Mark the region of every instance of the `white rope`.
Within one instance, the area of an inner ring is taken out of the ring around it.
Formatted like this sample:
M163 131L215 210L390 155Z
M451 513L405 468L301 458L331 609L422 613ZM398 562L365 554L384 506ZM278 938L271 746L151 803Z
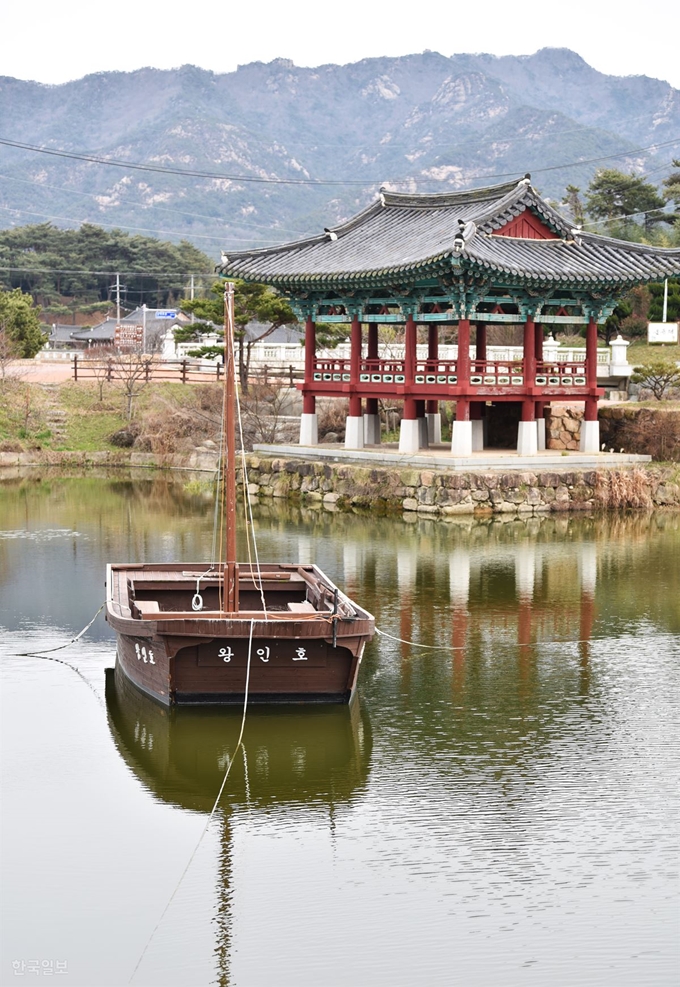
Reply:
M378 635L382 637L388 638L396 642L423 649L439 651L439 650L454 651L466 650L465 646L458 646L430 645L422 644L400 638L383 631L376 627L374 632Z
M255 619L251 619L249 638L243 711L239 735L233 754L229 762L216 798L200 836L156 924L147 941L128 982L132 983L152 941L171 905L198 851L202 841L209 828L220 801L230 773L238 752L241 748L245 725L249 694L249 687L253 636Z
M252 574L252 562L250 550L251 538L252 542L259 591L263 609L264 619L268 620L268 617L258 550L254 526L254 519L252 509L252 502L249 489L241 406L238 382L235 381L236 406L241 450L242 478L244 493L244 502L246 526L246 538L248 555Z
M78 634L65 644L51 649L41 649L40 651L23 653L14 653L18 657L41 657L66 648L78 641L92 625L107 603L103 603L89 622Z
M428 645L400 638L390 634L376 627L374 632L379 636L387 638L396 642L408 645L417 648L436 651L449 651L451 652L468 650L468 645L455 646L441 645ZM609 640L606 638L590 638L588 639L582 639L559 641L539 641L527 642L523 644L519 642L503 642L509 647L514 647L518 646L535 648L565 645L592 644L604 640Z

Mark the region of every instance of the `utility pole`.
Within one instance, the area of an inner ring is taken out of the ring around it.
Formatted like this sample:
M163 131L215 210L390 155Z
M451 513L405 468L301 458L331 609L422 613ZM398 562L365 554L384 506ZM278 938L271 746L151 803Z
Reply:
M194 276L192 273L190 280L190 300L193 301L194 299ZM195 318L193 310L191 313L191 323L194 323Z
M146 343L147 339L146 334L146 324L147 308L146 303L143 303L142 310L143 325L142 348L142 352L146 355Z
M116 275L116 323L119 327L121 318L120 307L120 276L118 272Z

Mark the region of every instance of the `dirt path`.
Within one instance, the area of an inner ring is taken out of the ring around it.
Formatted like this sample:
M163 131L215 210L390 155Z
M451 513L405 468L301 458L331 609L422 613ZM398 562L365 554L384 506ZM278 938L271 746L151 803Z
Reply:
M21 360L12 362L9 366L8 375L13 375L28 383L60 383L72 379L73 373L71 361L56 361L52 362L33 360Z

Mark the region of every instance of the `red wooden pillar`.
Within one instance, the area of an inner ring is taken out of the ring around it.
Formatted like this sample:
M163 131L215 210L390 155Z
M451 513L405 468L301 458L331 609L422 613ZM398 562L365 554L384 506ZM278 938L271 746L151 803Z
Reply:
M438 358L438 325L431 322L428 326L428 360L436 361ZM438 414L438 401L434 400L428 400L426 406L426 410L428 414Z
M466 319L460 319L458 325L458 346L457 369L458 386L463 386L467 391L470 375L470 359L469 355L470 343L470 321ZM457 399L456 408L456 421L470 421L470 404L469 397Z
M534 384L536 372L536 357L535 344L536 328L533 317L528 316L524 325L523 352L523 370L525 391ZM534 401L526 398L522 404L522 421L535 421Z
M458 385L467 387L469 381L470 371L470 360L469 356L470 342L470 321L467 319L460 319L458 325L458 348L457 369Z
M456 400L456 421L470 421L470 403L469 399L463 399L465 398Z
M529 390L535 385L536 367L536 344L535 340L536 330L535 324L532 316L528 316L524 324L523 355L524 398L522 402L522 409L521 418L518 428L518 437L517 450L519 455L534 455L538 450L538 431L536 423L536 409L533 397L529 397Z
M597 322L595 318L591 317L588 324L586 334L586 374L588 386L596 387L597 383Z
M417 352L416 348L417 342L416 325L412 314L408 314L405 330L405 363L404 367L405 381L407 385L413 386L415 382L415 375ZM415 400L411 396L407 396L404 401L404 419L409 420L415 420L417 416Z
M378 325L375 323L369 323L368 328L367 355L368 360L377 360L379 357L378 334ZM366 414L378 414L378 398L370 398L366 400Z
M535 362L537 364L543 361L543 353L544 331L542 325L535 325Z
M378 325L375 323L370 323L368 327L367 356L368 360L377 360L379 356L378 335Z
M589 390L597 388L597 322L595 318L591 317L587 326L586 339L586 377ZM592 394L586 399L585 412L585 419L588 421L597 421L597 396Z
M476 330L476 360L479 361L486 362L487 358L487 328L486 324L478 324Z
M458 387L462 393L456 400L456 418L453 424L451 449L453 454L465 456L471 455L473 447L472 436L472 426L470 422L470 402L469 389L470 367L470 323L468 319L460 318L458 324L458 353L456 365Z
M535 415L538 425L538 451L545 450L546 446L546 439L544 413L546 405L545 401L535 401ZM543 354L544 332L542 325L535 325L535 373L542 372Z
M536 366L536 327L532 316L528 316L524 325L523 355L524 382L526 387L534 384L535 380Z
M303 413L308 414L315 414L315 397L313 393L308 393L307 388L313 387L313 379L315 363L315 351L316 343L315 324L310 316L306 319L305 330L305 375L304 380L305 390L303 398Z
M356 387L359 383L361 360L362 332L361 325L358 315L353 315L351 326L350 347L350 383L352 387ZM349 413L350 417L360 417L362 413L361 406L361 396L353 392L350 396L349 406L350 404Z

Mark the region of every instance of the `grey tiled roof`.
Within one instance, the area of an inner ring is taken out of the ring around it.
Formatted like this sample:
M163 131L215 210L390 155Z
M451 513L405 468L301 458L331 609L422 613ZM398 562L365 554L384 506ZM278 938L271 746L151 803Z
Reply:
M52 344L59 343L71 342L75 333L79 331L79 327L72 324L66 324L52 323L51 330L47 341Z
M279 344L294 343L299 344L304 337L304 330L296 326L279 326L266 336L263 342L270 344ZM262 335L269 327L269 323L261 323L253 320L246 325L245 330L246 336L251 339L259 339Z
M301 286L390 284L397 278L408 278L451 267L476 268L534 280L626 283L657 279L680 273L680 251L639 245L590 234L574 234L571 225L539 196L528 179L482 189L431 195L401 194L383 191L378 201L343 225L321 235L270 248L231 253L219 270L223 275L273 284L292 290ZM554 234L554 239L539 240L493 235L498 229L527 209L536 214ZM460 239L461 224L465 225L464 243Z
M102 342L112 342L114 338L116 322L115 318L110 317L88 330L81 330L73 333L73 338L79 340L90 340ZM155 318L155 309L147 308L146 315L146 322L147 340L163 333L170 327L178 322L188 322L188 316L178 312L178 317L172 320ZM127 315L121 318L121 325L143 325L143 309L139 307Z

